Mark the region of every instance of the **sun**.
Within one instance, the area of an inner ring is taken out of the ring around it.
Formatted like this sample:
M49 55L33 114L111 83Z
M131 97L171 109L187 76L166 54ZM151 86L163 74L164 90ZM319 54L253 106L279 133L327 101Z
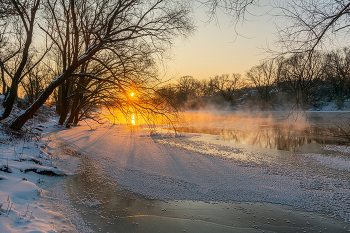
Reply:
M136 93L131 93L130 95L132 98L135 94Z

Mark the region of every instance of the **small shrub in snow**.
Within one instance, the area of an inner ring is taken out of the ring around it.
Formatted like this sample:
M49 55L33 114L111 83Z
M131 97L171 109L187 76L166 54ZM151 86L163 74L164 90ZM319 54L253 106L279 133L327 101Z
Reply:
M8 173L12 173L13 172L11 167L10 167L7 165L1 165L0 167L0 171L3 171Z

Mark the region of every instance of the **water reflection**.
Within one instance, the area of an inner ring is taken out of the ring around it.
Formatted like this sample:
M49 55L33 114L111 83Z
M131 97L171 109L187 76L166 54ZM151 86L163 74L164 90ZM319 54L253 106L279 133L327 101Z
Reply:
M257 131L239 130L221 130L220 133L221 138L226 141L231 141L237 143L247 144L251 145L258 146L265 148L290 151L295 151L299 147L308 144L312 143L325 144L333 144L346 143L341 141L338 139L332 138L328 132L312 127L306 129L302 131L297 131L282 129L278 127L273 128L256 130Z
M349 119L349 115L333 112L304 112L300 113L278 112L224 112L217 111L213 112L187 112L183 113L183 124L176 129L180 132L198 133L205 134L220 135L220 139L236 143L251 145L272 149L296 152L297 148L307 144L315 143L320 144L349 145L349 141L333 136L341 134L341 129L336 125L341 125L341 123Z
M324 144L347 145L347 141L332 137L332 131L327 128L323 129L315 126L306 127L303 129L298 129L294 130L292 125L287 128L285 127L282 128L278 126L263 126L258 129L247 129L243 130L239 129L217 129L209 128L187 127L179 127L176 129L180 132L199 133L205 134L220 135L221 140L237 143L257 146L265 148L295 152L298 147L312 143Z
M131 120L131 124L133 125L137 124L135 122L135 115L136 114L132 113Z
M171 113L166 115L162 114L158 114L150 112L144 111L137 111L121 112L117 110L112 110L110 111L104 110L102 116L106 118L110 123L115 124L125 124L131 126L143 126L141 125L150 126L169 125L170 121L173 124L177 123L176 114L171 114Z

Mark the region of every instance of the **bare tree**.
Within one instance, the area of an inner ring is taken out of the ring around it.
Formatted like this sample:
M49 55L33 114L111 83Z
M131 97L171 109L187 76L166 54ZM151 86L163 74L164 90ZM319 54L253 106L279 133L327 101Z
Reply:
M42 64L37 66L36 66L28 71L25 76L21 81L21 85L24 90L25 96L25 100L30 104L32 104L39 96L45 88L50 81L53 75L49 68ZM32 66L29 61L29 67L33 67Z
M170 100L174 107L193 109L204 108L210 105L221 107L226 107L229 105L233 105L237 97L239 91L246 86L246 82L241 75L237 73L234 73L231 75L226 74L222 75L217 75L213 77L206 79L198 80L191 76L184 76L179 79L175 84L163 86L159 91L161 93Z
M9 72L12 70L6 67L6 63L14 57L19 53L21 49L21 45L17 46L16 41L10 38L16 38L19 42L21 39L21 35L15 34L12 32L11 23L11 18L15 13L13 8L9 1L2 1L0 4L0 62L1 76L2 94L6 94L9 87L8 83L11 82L7 78L11 78L13 75Z
M285 91L291 95L295 99L294 104L296 110L303 110L308 108L310 104L316 96L316 92L318 87L319 81L323 78L324 70L324 57L320 52L314 53L311 59L308 54L296 54L287 59L283 63L283 70L281 78L280 76L280 81Z
M256 6L260 3L259 2L258 0L196 0L199 2L207 9L207 13L209 22L215 20L216 22L217 18L217 11L219 10L223 12L232 17L232 22L235 24L245 20L245 16L248 11L248 8L252 6Z
M94 61L90 62L85 68L84 72L71 74L79 78L75 83L76 87L70 97L73 101L70 115L66 122L66 127L73 123L76 124L78 120L83 117L87 117L90 111L87 111L87 109L93 110L97 106L103 106L109 109L117 109L121 112L139 112L152 110L159 111L159 107L152 106L151 96L156 92L154 87L158 82L152 52L146 44L141 43L136 46L133 43L132 47L137 47L137 50L131 49L130 46L123 46L118 48L118 55L117 59L113 54L107 54L101 59L102 63ZM106 80L106 77L110 76L110 70L113 70L113 76L118 77L118 83L93 79L89 76L102 77ZM133 92L133 96L129 95Z
M348 48L344 48L341 50L333 51L327 54L325 60L325 76L326 80L330 85L329 89L331 89L337 101L337 104L340 109L343 107L345 99L349 96L350 92L350 82L349 84L350 76L350 52Z
M18 50L20 55L19 64L15 66L14 73L7 72L11 79L11 85L9 91L3 104L5 105L5 109L1 116L0 115L0 120L7 118L11 112L18 93L18 86L21 81L25 75L23 75L29 57L30 47L32 43L33 39L34 27L35 22L40 3L40 0L23 1L17 0L13 0L9 1L2 1L1 5L10 11L9 17L12 17L15 23L19 22L19 28L18 28L20 35L23 29L25 37L23 44L23 48L20 50ZM1 61L1 66L4 71L4 61Z
M71 30L69 34L71 38L67 43L67 47L70 54L70 59L67 66L57 78L49 84L39 97L24 113L19 116L12 122L10 127L17 130L21 129L24 123L33 116L33 115L53 92L55 88L63 83L72 81L78 76L109 83L116 85L126 99L130 99L127 89L123 86L120 78L110 66L104 63L102 58L107 55L118 57L119 53L118 48L124 47L133 50L137 50L139 42L143 42L149 47L153 54L157 53L161 54L165 44L170 43L173 37L177 35L185 35L192 30L191 20L188 15L190 10L186 6L186 2L180 1L166 1L162 0L146 1L124 0L115 1L111 0L87 1L71 0L65 5L59 4L63 1L51 0L47 0L45 5L49 19L46 26L41 25L41 29L44 31L59 50L63 49L66 40L62 40L63 34L67 30ZM80 73L81 67L90 62L95 62L100 64L108 73L108 75L100 76L96 76L92 73ZM70 19L65 18L64 13L69 8Z
M342 36L347 37L349 33L350 20L349 16L350 8L350 3L346 0L323 0L313 1L294 0L290 1L278 1L275 7L280 10L279 17L281 17L285 23L285 25L281 25L279 29L280 42L285 51L294 53L305 52L309 52L310 57L312 53L319 46L326 45L330 42L334 42L334 39L338 36Z
M263 100L267 102L271 100L271 92L276 86L277 81L280 75L279 63L278 61L273 59L265 62L262 62L261 64L250 69L246 74L256 88L260 96Z
M182 76L178 81L177 85L178 91L182 96L183 94L183 99L187 99L188 98L186 97L195 96L197 95L197 91L200 84L199 83L193 76Z
M234 100L234 95L236 91L244 87L245 83L241 75L237 73L233 73L232 75L226 74L218 76L218 75L213 78L209 78L209 87L214 90L214 93L222 98L223 100L231 102L232 105Z

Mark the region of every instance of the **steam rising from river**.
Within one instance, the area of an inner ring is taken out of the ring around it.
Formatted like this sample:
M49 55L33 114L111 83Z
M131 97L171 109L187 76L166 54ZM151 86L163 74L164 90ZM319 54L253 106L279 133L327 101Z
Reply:
M335 112L306 112L302 111L298 112L278 111L229 111L210 110L206 111L189 111L176 114L168 114L166 115L135 112L126 113L116 112L107 116L111 122L125 124L129 125L131 130L146 126L152 128L152 132L164 132L164 129L173 130L180 132L220 135L219 139L236 143L251 145L272 149L292 151L301 146L312 143L327 144L347 144L347 141L332 137L340 129L335 126L341 124L345 117L339 117L339 113Z
M177 130L181 132L200 133L216 135L220 135L220 139L237 143L257 146L265 148L291 151L295 151L295 148L311 143L328 144L343 144L347 141L332 137L336 124L335 119L341 120L336 117L337 113L301 112L247 112L207 111L205 112L186 112L182 114L181 124L177 124Z

